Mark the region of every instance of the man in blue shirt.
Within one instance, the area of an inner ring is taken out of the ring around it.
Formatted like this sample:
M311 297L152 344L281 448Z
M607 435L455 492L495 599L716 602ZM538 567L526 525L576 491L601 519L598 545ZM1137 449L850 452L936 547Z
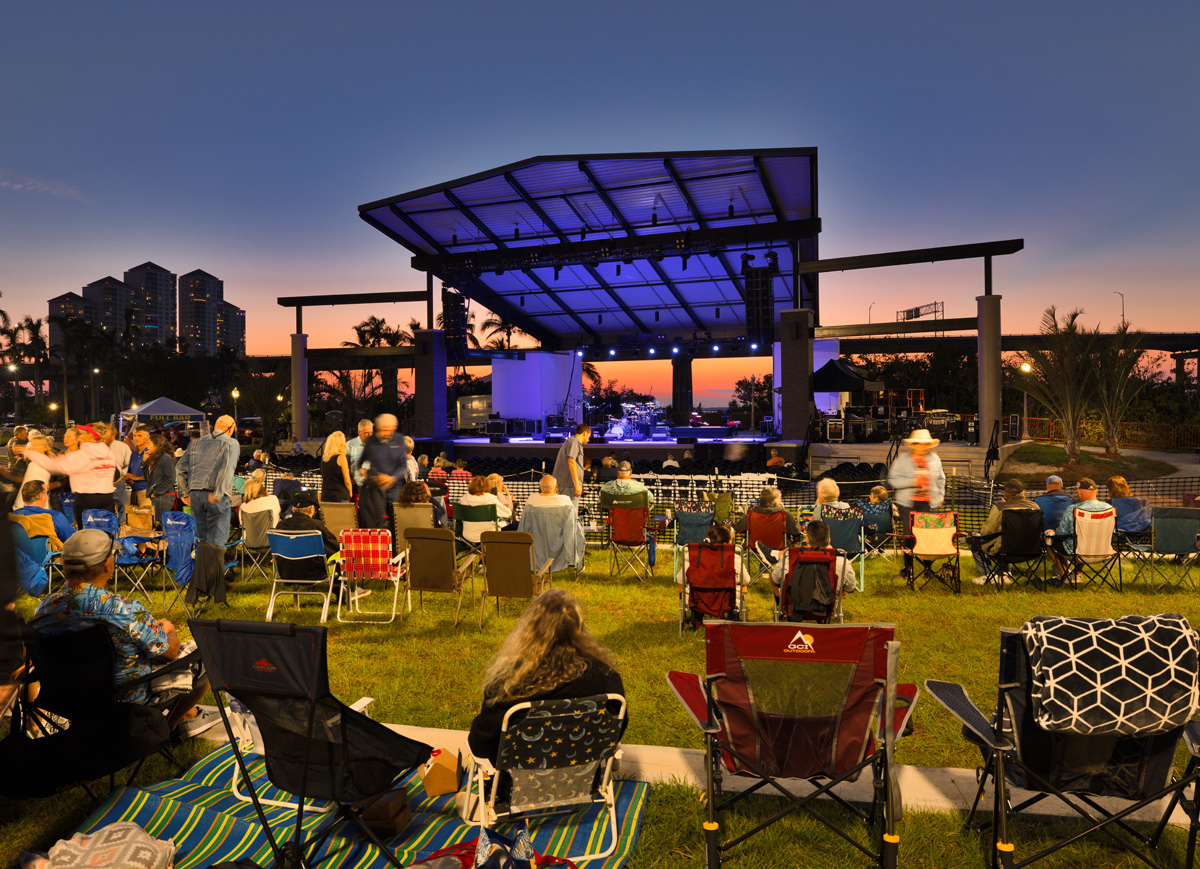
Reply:
M62 512L50 509L48 491L45 483L39 480L30 480L21 487L21 496L25 506L13 511L13 515L24 516L47 515L51 517L56 536L62 544L77 531L72 523Z
M407 479L407 449L403 440L394 437L399 423L393 414L382 414L375 419L374 434L366 441L360 466L366 481L359 500L359 523L361 528L388 528L390 524L390 515L401 488Z
M1074 551L1075 517L1073 510L1077 509L1089 512L1100 512L1111 509L1111 505L1097 499L1098 487L1094 481L1086 477L1080 479L1077 484L1078 501L1065 510L1056 531L1051 553L1061 572L1065 574L1069 567L1069 557Z
M190 506L196 523L196 540L211 542L223 549L228 543L232 511L230 497L235 493L234 474L241 447L230 435L236 429L232 416L224 415L216 421L212 434L192 440L176 467L177 489L184 503Z
M139 425L134 430L132 434L133 445L129 461L128 470L124 478L131 490L130 503L137 507L149 506L149 499L147 493L147 483L143 468L143 464L148 456L150 444L149 433L145 426Z
M365 483L365 477L361 470L361 465L364 447L374 430L374 423L368 419L361 419L357 427L357 436L347 442L347 451L346 455L352 479L357 491L361 490Z

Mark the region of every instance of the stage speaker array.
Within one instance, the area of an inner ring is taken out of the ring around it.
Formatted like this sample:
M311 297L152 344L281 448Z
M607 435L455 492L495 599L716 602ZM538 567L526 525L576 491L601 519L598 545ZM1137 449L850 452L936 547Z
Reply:
M468 337L466 303L464 296L451 290L443 289L442 296L442 325L445 338L447 359L453 361L464 361L467 357L467 345Z
M747 338L750 342L757 343L760 347L771 346L774 342L774 316L773 271L770 267L748 267L744 270Z

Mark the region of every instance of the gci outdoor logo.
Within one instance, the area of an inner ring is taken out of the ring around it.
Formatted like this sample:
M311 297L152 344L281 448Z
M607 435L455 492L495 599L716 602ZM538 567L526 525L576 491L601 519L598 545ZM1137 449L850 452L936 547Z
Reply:
M785 651L789 653L815 653L815 649L813 645L813 635L805 634L801 628L796 634L789 643Z

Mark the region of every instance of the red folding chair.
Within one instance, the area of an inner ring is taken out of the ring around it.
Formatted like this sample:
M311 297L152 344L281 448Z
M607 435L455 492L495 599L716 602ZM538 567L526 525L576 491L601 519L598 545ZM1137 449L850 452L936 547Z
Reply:
M765 547L777 552L788 548L787 527L788 514L783 511L775 513L760 513L754 510L749 510L745 513L746 523L746 530L743 537L743 551L742 558L743 570L747 575L747 583L770 573L772 565L761 558L756 545L761 542ZM750 556L753 556L757 568L751 569Z
M694 626L705 618L746 620L746 602L736 570L736 548L734 544L690 543L688 547L688 563L682 578L682 587L680 593L680 637L686 622Z
M774 621L780 621L829 623L836 614L838 622L842 621L841 596L839 592L836 565L837 553L829 549L814 550L800 547L789 547L786 551L781 583L774 588L775 598ZM830 590L830 607L824 611L813 608L802 607L793 613L792 599L793 585L791 581L794 570L804 570L806 565L812 565L823 571L822 577L827 576Z
M828 626L707 621L706 630L706 676L672 671L666 679L705 739L707 810L704 828L708 869L719 869L722 855L750 836L796 810L810 814L880 866L896 867L900 842L895 827L902 808L894 767L894 748L920 695L916 685L896 685L896 671L900 643L894 640L894 625L878 624ZM743 797L770 786L791 804L744 834L722 844L719 817ZM835 793L837 785L853 781L868 767L874 776L873 801L866 812ZM872 829L869 839L854 835L816 807L817 797L828 796ZM776 779L806 779L815 790L800 798ZM727 774L748 787L730 796L722 797L723 778Z
M646 532L649 514L648 507L631 507L611 506L608 515L609 538L608 542L610 579L615 578L630 569L638 579L644 581L652 576L653 570L649 565L650 545Z
M407 586L403 564L405 551L392 556L392 536L389 530L370 528L366 529L343 529L339 538L342 559L339 564L342 581L339 588L336 616L339 622L366 622L389 623L395 620L398 609L398 598L401 585ZM385 590L389 582L393 587L393 598L390 610L369 610L362 607L361 601L366 595L365 583L382 584Z

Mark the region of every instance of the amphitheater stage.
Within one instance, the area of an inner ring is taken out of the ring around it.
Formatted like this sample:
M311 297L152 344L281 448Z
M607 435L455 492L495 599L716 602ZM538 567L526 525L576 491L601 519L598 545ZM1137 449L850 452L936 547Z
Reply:
M598 460L615 451L619 459L628 454L632 460L663 461L670 454L681 461L685 451L690 451L698 464L725 459L740 459L765 462L770 454L763 435L730 437L695 438L694 442L686 436L648 440L593 438L585 448L585 457ZM563 440L546 440L541 437L506 436L502 443L492 443L488 437L460 437L443 441L417 440L414 453L434 455L444 450L450 458L471 458L483 456L519 456L541 458L553 464ZM778 449L784 454L785 445L773 443L769 447ZM791 444L787 455L795 455L796 445Z

